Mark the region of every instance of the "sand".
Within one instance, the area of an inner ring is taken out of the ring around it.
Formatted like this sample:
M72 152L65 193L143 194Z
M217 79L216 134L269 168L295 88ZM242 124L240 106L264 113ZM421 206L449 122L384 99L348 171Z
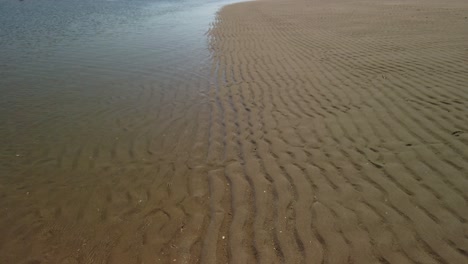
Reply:
M222 8L208 35L213 56L212 79L199 81L193 76L192 84L160 93L151 87L140 87L138 96L125 98L133 107L114 113L123 132L114 137L90 141L74 139L75 150L64 146L60 152L31 154L2 160L1 169L22 178L7 177L0 180L0 263L344 263L468 263L468 4L465 0L444 1L426 0L392 1L388 0L332 1L269 0L234 4ZM104 122L103 130L113 126Z
M468 263L468 146L468 3L464 1L306 1L282 0L241 3L226 7L220 12L211 36L215 60L216 89L212 90L214 123L211 130L212 140L220 143L210 148L213 158L226 167L211 174L211 221L208 227L203 259L207 263L223 263L226 259L239 263ZM220 192L221 187L229 184L229 188Z

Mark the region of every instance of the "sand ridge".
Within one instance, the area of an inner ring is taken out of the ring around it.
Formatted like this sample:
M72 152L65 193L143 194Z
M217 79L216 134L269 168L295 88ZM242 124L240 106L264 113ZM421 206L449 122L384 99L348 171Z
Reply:
M211 220L207 233L219 235L217 246L208 236L203 263L217 263L227 259L238 263L467 263L468 137L467 133L468 65L466 61L468 37L467 19L468 6L461 1L442 3L435 1L339 1L264 1L235 4L222 9L210 36L215 57L214 74L217 86L212 90L214 122L211 127L212 143L210 150L225 163L224 176L218 171L210 179L213 186L230 185L223 195L217 188L210 189L213 195Z

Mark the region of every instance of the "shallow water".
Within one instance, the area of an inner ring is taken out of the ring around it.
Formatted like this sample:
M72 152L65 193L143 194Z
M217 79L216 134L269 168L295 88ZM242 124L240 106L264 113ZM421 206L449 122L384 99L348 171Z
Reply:
M88 1L56 1L42 0L38 1L3 1L0 5L0 89L0 117L2 124L0 131L0 141L4 147L1 155L5 158L31 155L37 152L51 152L69 135L86 136L86 140L93 140L100 136L111 136L102 131L102 124L109 123L104 130L115 127L118 131L124 124L117 125L117 118L122 116L122 109L144 104L137 97L146 89L153 93L174 92L180 89L184 91L176 96L178 100L194 99L207 86L210 63L210 55L206 33L217 9L222 5L223 1ZM195 84L193 80L206 81L205 85Z
M197 0L163 1L45 0L1 1L0 4L0 170L0 263L132 263L136 260L154 259L154 254L165 254L155 249L152 256L141 253L139 257L126 256L124 247L133 245L132 238L119 240L123 236L147 236L139 228L149 221L162 222L147 214L155 208L170 208L192 194L178 191L187 189L187 173L179 170L189 159L195 135L201 126L196 120L202 111L206 112L211 60L207 33L218 9L229 1ZM148 235L161 243L151 247L162 249L174 235L172 227L182 224L173 217L167 230ZM179 179L177 187L160 190L161 183L168 186Z

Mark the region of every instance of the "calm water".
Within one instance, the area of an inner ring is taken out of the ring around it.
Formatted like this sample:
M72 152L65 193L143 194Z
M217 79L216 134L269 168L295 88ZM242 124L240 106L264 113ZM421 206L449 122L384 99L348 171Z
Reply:
M69 82L76 79L83 80L82 76L93 77L100 80L115 78L115 73L126 78L147 76L152 74L164 64L166 68L175 69L185 65L184 70L207 58L206 39L205 34L216 10L220 7L222 2L209 0L189 1L180 0L168 1L141 0L133 1L113 1L95 0L73 1L69 0L57 1L39 0L37 1L1 1L0 6L0 30L2 89L13 83L15 78L24 77L35 78L70 77Z
M122 113L123 109L143 105L134 97L142 96L142 89L150 89L152 93L178 93L173 100L196 100L194 92L203 92L204 85L194 83L208 78L211 64L206 33L214 19L216 11L228 1L198 0L184 0L162 1L146 0L126 1L85 0L81 1L65 0L58 1L46 0L27 0L23 1L1 1L0 6L0 116L1 123L0 134L2 163L4 167L18 161L17 157L50 155L55 159L58 153L52 154L48 152L59 149L60 142L74 146L69 141L71 136L84 136L88 141L101 136L110 137L107 129L125 126L118 119L129 112Z
M176 250L168 245L185 221L184 213L199 210L194 205L200 203L190 191L191 175L187 163L200 162L197 149L206 148L208 134L210 75L212 63L207 32L214 21L217 10L230 0L180 0L166 1L144 0L31 0L19 1L7 0L0 3L0 216L0 263L155 263L167 263L167 250ZM191 205L181 211L181 201ZM143 238L146 245L134 242ZM154 230L148 227L149 223L155 223Z

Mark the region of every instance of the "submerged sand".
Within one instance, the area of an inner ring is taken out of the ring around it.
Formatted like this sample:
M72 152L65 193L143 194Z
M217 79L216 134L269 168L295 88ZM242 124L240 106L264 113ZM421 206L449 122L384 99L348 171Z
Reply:
M118 138L101 138L99 148L92 142L85 142L77 149L64 148L54 159L40 159L41 154L23 158L20 172L13 161L3 161L1 168L26 177L1 181L0 189L0 263L461 263L468 263L468 4L465 0L444 1L426 0L331 1L271 0L235 4L222 8L209 34L213 57L212 84L196 80L177 89L160 92L149 87L141 87L137 97L127 99L139 107L115 113L123 129Z

